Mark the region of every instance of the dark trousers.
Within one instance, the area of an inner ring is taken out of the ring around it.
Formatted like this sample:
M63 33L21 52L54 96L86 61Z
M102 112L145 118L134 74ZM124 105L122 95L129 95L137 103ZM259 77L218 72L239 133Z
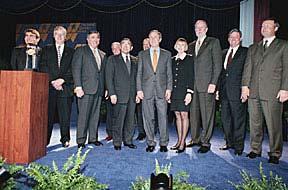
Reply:
M61 143L65 143L65 142L70 140L70 120L72 104L72 98L74 97L59 97L57 91L53 89L49 90L48 111L48 122L47 141L47 145L49 144L51 137L52 134L54 121L55 113L57 110L59 120L60 128L61 140L60 138Z
M89 133L88 142L94 142L98 140L98 125L100 110L101 103L102 97L97 94L90 95L86 93L83 97L79 98L78 99L78 104L79 110L77 127L77 131L76 138L77 144L83 144L86 142L87 136L87 132Z
M195 89L193 96L193 98L190 111L190 125L192 136L192 141L195 143L199 143L201 142L203 146L207 146L210 147L210 140L212 135L214 123L215 113L215 94L201 93L196 90ZM202 132L201 129L201 125L202 127Z
M142 102L140 102L140 103L136 105L136 110L137 126L138 132L139 134L143 134L145 135L144 125L143 123L142 108Z
M221 100L221 117L223 129L225 136L226 144L235 148L235 150L239 151L243 151L244 147L245 132L246 124L247 108L247 104L240 101L240 99L235 101L224 98L224 99Z
M106 131L107 135L112 137L113 133L113 118L114 120L113 115L113 105L111 103L110 99L106 101Z
M270 149L269 156L274 156L280 158L282 154L283 147L282 126L282 120L283 104L276 100L274 101L269 101L257 99L249 99L248 102L249 119L250 129L250 142L251 150L259 155L262 151L263 131L263 120L265 119L268 131L269 139L269 145Z
M134 120L135 108L136 104L135 102L135 98L133 97L134 98L129 98L129 99L128 103L118 103L113 106L113 109L115 121L113 124L113 142L114 146L121 146L122 142L122 141L126 144L132 144L132 141L135 127L134 126Z

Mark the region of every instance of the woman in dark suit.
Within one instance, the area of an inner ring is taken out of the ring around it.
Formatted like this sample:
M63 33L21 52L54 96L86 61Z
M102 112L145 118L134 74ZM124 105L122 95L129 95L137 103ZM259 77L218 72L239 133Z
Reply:
M175 152L180 153L185 151L186 144L185 141L188 130L189 125L189 121L188 114L190 107L190 103L192 99L193 88L194 84L194 67L193 56L186 54L188 47L187 41L183 38L179 38L176 42L174 48L178 53L172 59L173 88L172 92L170 110L175 112L176 118L176 124L178 136L178 140L176 144L169 149L174 150L178 150Z

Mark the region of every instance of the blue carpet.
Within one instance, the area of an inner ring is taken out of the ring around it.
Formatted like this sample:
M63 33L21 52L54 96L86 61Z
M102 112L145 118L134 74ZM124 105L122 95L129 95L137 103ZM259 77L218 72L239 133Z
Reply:
M224 145L223 134L221 129L215 128L211 142L211 151L206 154L201 154L197 153L197 147L187 148L185 152L179 155L173 151L166 153L159 152L159 146L154 153L146 153L145 149L146 145L145 141L134 141L138 148L134 150L122 146L122 151L115 151L112 142L107 143L104 139L106 136L105 127L105 123L101 123L99 130L99 139L103 142L104 146L98 147L91 145L86 146L84 150L91 149L84 164L86 167L84 173L86 175L95 177L98 182L109 184L109 190L128 190L132 182L135 181L136 176L141 176L149 178L155 167L155 158L159 161L160 165L172 163L171 172L174 174L180 171L185 171L190 175L189 182L197 184L214 190L233 189L233 187L228 181L239 183L242 179L240 173L243 169L255 177L259 177L259 164L262 162L265 174L269 177L269 171L273 171L273 173L283 177L284 182L288 184L288 143L284 141L284 150L279 165L273 165L268 163L268 157L267 153L269 149L268 139L266 135L263 144L263 150L262 157L252 160L245 157L249 150L249 133L246 137L244 154L241 156L235 156L233 151L220 151L219 147ZM35 162L51 166L53 159L60 167L65 163L68 157L77 152L76 137L76 129L74 120L71 129L71 147L67 148L62 148L59 141L60 137L60 131L58 125L55 125L52 136L51 144L48 147L46 156ZM174 145L177 139L176 131L174 126L170 125L170 141L169 146ZM190 140L189 136L186 141Z

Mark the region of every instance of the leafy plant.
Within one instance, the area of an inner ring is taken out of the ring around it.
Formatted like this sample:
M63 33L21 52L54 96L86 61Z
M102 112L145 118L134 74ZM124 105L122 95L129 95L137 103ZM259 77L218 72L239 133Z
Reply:
M189 177L189 176L186 172L182 171L178 173L173 178L173 190L204 190L205 188L198 186L195 184L191 184L187 181ZM136 181L134 182L132 182L132 186L129 188L132 190L150 190L150 179L146 179L142 177L136 177ZM155 175L162 173L169 175L171 168L171 163L167 165L163 166L164 165L160 166L158 161L156 158L155 163Z
M253 177L243 170L241 171L241 175L243 179L243 181L242 183L237 185L232 182L230 182L236 189L237 190L288 190L288 189L287 185L283 182L282 178L277 175L273 175L272 171L270 171L269 178L269 180L265 174L264 174L263 170L262 163L260 163L259 170L260 175L260 179Z
M41 165L36 163L32 163L26 168L26 172L37 182L35 187L32 189L39 190L47 189L68 190L104 190L109 187L105 184L101 184L97 182L94 178L85 176L80 172L81 166L85 160L89 151L88 149L81 157L81 147L75 156L74 154L68 158L61 171L53 160L52 166L53 170L50 167Z
M21 171L24 167L20 165L11 164L11 165L6 164L5 159L3 159L0 155L0 168L4 167L3 168L7 171L9 172L9 173L12 177L8 179L6 183L2 186L0 186L0 188L3 188L3 190L10 190L15 189L16 185L15 177L16 179L17 177L17 173Z

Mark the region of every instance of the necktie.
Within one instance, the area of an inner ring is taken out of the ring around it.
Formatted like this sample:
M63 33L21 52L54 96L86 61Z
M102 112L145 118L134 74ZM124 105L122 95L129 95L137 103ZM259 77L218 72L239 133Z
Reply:
M157 50L155 49L154 48L153 55L153 62L152 63L153 71L156 72L156 70L158 62Z
M129 75L130 74L131 66L129 59L129 57L130 56L126 55L126 60L125 61L128 71Z
M58 46L57 49L57 55L58 61L57 59L58 63L58 67L60 68L61 56L61 50L60 52L61 46Z
M195 52L197 56L198 54L198 52L201 46L201 40L198 40L196 45Z
M268 47L268 40L265 40L263 47L264 47L264 52Z
M60 68L61 57L61 53L60 49L61 51L61 46L58 46L57 49L57 55L58 67Z
M97 64L99 71L101 68L101 60L99 54L98 54L96 49L93 49L93 53Z
M227 62L227 66L232 63L232 60L233 56L232 58L233 54L233 50L232 48L228 56Z

